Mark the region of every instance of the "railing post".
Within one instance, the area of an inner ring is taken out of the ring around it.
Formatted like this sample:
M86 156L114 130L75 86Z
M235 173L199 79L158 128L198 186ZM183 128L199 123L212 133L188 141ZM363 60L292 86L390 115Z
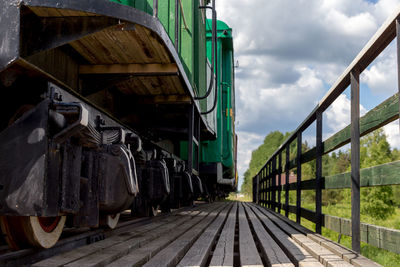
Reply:
M262 205L262 201L261 196L262 198L261 194L262 190L262 172L261 172L257 175L258 179L257 177L258 189L257 187L258 191L257 193L258 195L258 204Z
M258 174L256 177L256 203L259 204L260 204L260 196L259 194L260 188L259 179L260 181L259 176Z
M322 140L322 112L317 110L316 117L316 181L315 196L316 204L315 208L316 214L316 232L321 234L322 220L322 157L323 153Z
M272 177L273 173L272 172L272 166L273 162L271 159L269 167L269 183L270 193L270 197L269 201L270 205L269 208L272 209L273 207L273 200L272 198L273 194Z
M399 114L400 112L400 20L398 17L396 20L396 32L397 50L397 66L398 84L398 89L399 107ZM400 126L400 119L399 121L399 128Z
M259 199L259 204L262 205L262 196L263 184L262 180L263 182L262 170L258 175L258 191L259 197L258 201Z
M301 220L301 163L302 143L302 133L300 130L297 134L297 155L296 159L297 167L297 173L296 192L296 222L300 224Z
M285 216L288 217L289 215L289 175L290 169L289 165L290 157L290 145L288 142L286 145L286 152L285 167L286 171L285 176Z
M270 203L271 197L271 186L269 182L269 174L270 176L269 167L270 163L268 161L267 168L266 178L267 188L267 207L270 208L271 208L271 201Z
M279 151L278 166L278 213L282 212L281 211L281 188L282 184L281 182L282 164L282 151Z
M276 166L277 160L275 155L272 160L272 167L271 176L272 198L272 207L273 211L276 211L276 188L277 190L276 183Z
M267 177L267 170L268 169L264 168L264 177L263 181L264 187L264 206L267 207L268 193Z
M359 71L355 69L350 72L351 86L351 198L352 237L352 249L358 253L360 253L360 136L359 121L360 111L359 104L360 106L359 91Z
M259 176L260 192L260 202L263 207L264 203L264 180L263 171L262 169L259 175L260 177Z

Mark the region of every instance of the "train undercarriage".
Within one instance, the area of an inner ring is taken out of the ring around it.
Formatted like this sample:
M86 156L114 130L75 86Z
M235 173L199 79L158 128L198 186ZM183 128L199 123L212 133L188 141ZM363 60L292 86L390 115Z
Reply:
M15 1L0 2L0 30L5 34L0 41L0 87L4 103L0 108L0 222L7 243L13 250L31 246L48 248L56 243L65 225L72 227L116 227L120 212L130 209L133 215L151 216L156 214L159 209L167 213L170 209L192 204L195 199L202 197L211 200L223 196L232 189L219 184L213 175L201 175L199 168L199 139L212 139L215 133L201 115L198 101L194 101L194 94L175 48L161 26L153 17L131 8L124 8L108 1L81 1L75 0L58 2L47 0ZM187 145L188 155L184 160L176 156L183 145Z

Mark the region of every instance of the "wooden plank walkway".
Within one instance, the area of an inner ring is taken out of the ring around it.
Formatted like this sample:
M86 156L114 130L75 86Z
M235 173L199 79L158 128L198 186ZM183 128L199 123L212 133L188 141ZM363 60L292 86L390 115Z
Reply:
M153 220L145 225L128 228L118 232L106 239L71 251L60 254L34 264L33 266L182 266L232 266L315 267L319 266L340 267L354 266L363 267L378 267L379 265L363 257L340 245L314 233L278 214L251 203L229 202L216 202L195 207L188 211L179 211L165 217Z

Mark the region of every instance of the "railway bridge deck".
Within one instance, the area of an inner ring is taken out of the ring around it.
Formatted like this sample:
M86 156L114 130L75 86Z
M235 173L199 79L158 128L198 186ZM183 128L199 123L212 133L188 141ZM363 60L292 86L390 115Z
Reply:
M211 204L202 204L190 209L178 210L166 216L155 217L145 224L139 225L134 225L115 230L114 234L103 240L61 253L33 264L33 266L182 266L317 266L381 266L366 258L338 244L308 230L279 214L253 203L237 202L215 202Z

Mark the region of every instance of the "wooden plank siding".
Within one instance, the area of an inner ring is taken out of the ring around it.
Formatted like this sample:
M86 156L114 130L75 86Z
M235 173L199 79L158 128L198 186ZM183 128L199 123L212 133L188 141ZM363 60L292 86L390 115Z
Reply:
M31 62L53 75L61 82L67 85L73 90L81 93L81 87L86 84L85 80L90 81L89 88L101 88L105 90L111 88L116 88L124 94L132 95L149 96L159 95L164 96L172 95L192 98L182 78L184 76L179 70L170 51L158 35L142 25L129 23L121 20L118 25L114 25L85 36L68 44L85 62L80 62L78 66L69 69L63 68L54 68L48 64L38 64L45 61L48 53L59 53L57 49L32 57ZM57 8L35 7L28 6L39 18L84 17L99 16L86 12ZM67 64L78 63L73 60L68 60ZM172 98L171 104L176 103ZM170 98L164 98L164 102Z
M361 169L360 172L360 183L361 187L368 187L390 185L396 185L400 184L400 176L398 175L400 171L400 161L395 161L393 162L387 163L367 168ZM350 188L350 172L345 172L347 173L343 173L324 177L321 178L321 183L322 189L339 189ZM311 179L309 180L301 181L301 186L302 190L315 190L315 179ZM297 186L297 182L293 182L288 184L289 190L296 190ZM282 191L285 187L285 185L282 185Z

